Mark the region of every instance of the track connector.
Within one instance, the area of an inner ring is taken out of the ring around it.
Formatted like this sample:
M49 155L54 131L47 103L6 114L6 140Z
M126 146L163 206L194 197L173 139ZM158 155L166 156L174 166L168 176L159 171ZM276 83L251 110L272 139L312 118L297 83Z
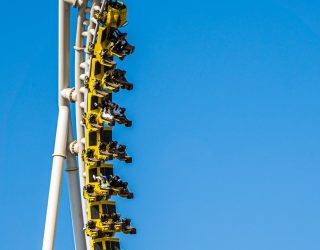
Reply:
M77 98L77 93L75 92L75 88L65 88L67 89L63 89L61 92L61 96L66 99L70 102L76 102Z
M69 146L69 151L70 149L71 154L75 155L79 153L79 151L78 142L76 141L72 141L74 142L71 142Z
M63 1L71 5L75 8L76 7L81 7L82 6L84 1L82 0L65 0Z

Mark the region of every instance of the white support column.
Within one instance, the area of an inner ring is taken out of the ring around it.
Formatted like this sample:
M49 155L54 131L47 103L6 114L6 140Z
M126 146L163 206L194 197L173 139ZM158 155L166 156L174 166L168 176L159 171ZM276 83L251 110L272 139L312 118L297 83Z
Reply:
M70 39L69 35L70 29L70 8L69 4L64 2L64 0L59 0L59 78L59 88L58 92L59 100L59 111L55 145L53 157L52 169L50 187L44 235L43 244L43 250L54 250L54 245L58 210L60 198L61 184L64 160L66 156L67 139L68 131L69 108L69 104L67 100L63 98L60 94L63 89L67 88L69 84L70 58Z
M64 161L66 154L66 149L68 128L69 108L67 107L60 107L59 110L58 122L56 136L55 147L53 157L52 169L50 187L48 202L46 219L43 243L43 250L54 250L54 244L58 211L59 203L60 199L61 183L62 178Z
M84 3L84 0L65 0L66 3L70 4L74 7L79 6L77 7L81 7Z
M78 172L78 168L77 168L75 155L71 154L69 150L69 144L74 141L73 137L72 128L71 117L69 117L68 136L68 143L66 157L67 155L66 162L66 169L68 181L69 200L72 219L72 222L74 238L75 250L86 250L85 233L83 229L84 225L82 216L81 197Z
M83 94L80 90L81 87L83 87L80 77L83 71L79 65L84 62L84 40L82 36L82 33L84 30L83 24L85 20L85 16L86 0L82 7L78 9L76 34L75 43L75 91L77 95L76 106L76 127L78 146L78 157L79 173L80 185L82 189L86 183L85 176L84 177L85 169L85 164L82 158L82 151L85 149L81 141L85 136L84 132L84 128L81 123L82 119L83 109L80 104L84 101ZM84 223L87 223L88 219L87 210L87 201L81 196L82 207L82 211L83 219ZM91 249L91 244L90 239L87 235L86 240L87 249Z

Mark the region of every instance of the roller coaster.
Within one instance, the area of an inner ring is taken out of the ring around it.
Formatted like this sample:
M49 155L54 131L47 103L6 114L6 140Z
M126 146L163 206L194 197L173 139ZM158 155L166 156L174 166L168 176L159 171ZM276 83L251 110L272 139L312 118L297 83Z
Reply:
M133 199L134 195L129 188L127 183L114 173L114 165L118 160L128 164L132 163L132 157L128 154L126 146L113 139L112 130L118 126L132 127L132 121L126 116L126 109L113 102L113 94L132 90L134 85L126 80L126 71L117 67L117 60L124 60L126 56L132 54L136 48L127 41L127 33L122 31L122 27L127 25L127 7L125 3L115 0L59 0L59 93L59 110L48 202L43 242L43 250L54 250L54 245L63 171L65 162L68 184L69 198L72 220L75 249L80 250L120 250L120 242L115 233L136 234L136 228L132 226L131 219L122 217L117 211L113 197L118 196L125 199ZM74 51L74 65L75 69L74 84L70 84L70 35L71 17L70 12L72 7L77 8L76 29ZM71 103L75 104L75 116L76 138L73 137L71 111Z

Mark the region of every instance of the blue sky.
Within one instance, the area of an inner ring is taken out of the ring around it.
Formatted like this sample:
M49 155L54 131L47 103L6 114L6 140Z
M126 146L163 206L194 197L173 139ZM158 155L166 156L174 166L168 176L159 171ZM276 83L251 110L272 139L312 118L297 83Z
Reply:
M135 83L135 91L118 93L114 100L127 108L128 116L135 121L131 130L116 126L115 135L119 142L126 144L134 159L133 165L115 164L116 172L128 182L136 197L134 201L120 200L118 208L124 217L130 217L138 230L138 236L121 236L122 248L126 250L160 249L209 250L320 250L320 128L320 1L279 0L259 1L191 1L173 0L169 2L136 1L128 0L129 12L128 40L137 46L136 53L118 65L128 71L128 79ZM29 1L16 0L14 11L3 11L3 20L1 46L2 59L0 68L2 85L0 96L3 109L0 127L0 186L2 193L0 211L2 228L0 226L1 250L12 249L13 242L16 249L41 249L51 168L51 155L53 151L57 114L57 1ZM73 249L73 243L66 180L64 176L55 249Z

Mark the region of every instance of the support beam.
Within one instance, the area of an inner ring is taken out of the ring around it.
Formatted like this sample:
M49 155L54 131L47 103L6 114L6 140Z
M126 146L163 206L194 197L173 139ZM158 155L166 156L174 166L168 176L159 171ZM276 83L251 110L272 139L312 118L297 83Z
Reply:
M84 133L84 129L81 123L82 119L83 110L80 104L84 102L83 92L82 94L80 90L83 87L82 82L80 76L83 72L81 65L84 60L84 39L82 35L84 31L83 23L85 20L85 7L87 0L84 5L78 9L76 34L75 43L74 50L75 48L75 92L77 97L75 105L76 117L76 125L78 152L78 161L79 171L80 187L83 188L86 183L84 175L85 171L85 164L82 158L82 151L84 150L84 146L79 142L85 137ZM86 201L82 195L81 197L83 221L86 224L88 220L87 207L87 199ZM91 249L91 243L90 238L86 235L86 241L87 249Z
M66 169L68 182L69 200L72 219L72 222L74 238L75 250L86 250L85 233L83 229L84 225L82 216L81 197L78 172L75 155L71 154L67 146L66 157L67 155L66 162ZM71 117L69 117L68 136L68 146L74 140L73 137L72 128Z
M58 91L59 105L59 111L58 120L53 158L51 178L46 220L43 243L43 250L54 250L54 245L56 230L56 226L60 199L61 183L63 170L64 160L66 156L66 152L68 131L69 109L69 102L60 95L61 91L66 88L67 88L70 81L69 77L70 67L70 8L69 4L64 2L64 0L59 0L59 70L58 83L59 87Z
M67 88L61 91L61 96L70 102L75 102L77 98L77 93L76 93L74 88Z
M43 250L54 250L54 244L58 212L59 204L60 201L61 183L63 171L64 160L66 156L66 149L68 128L69 108L67 107L60 107L59 112L57 128L55 146L53 157L52 170L51 177L49 194L47 210L44 235L43 244Z
M74 7L78 7L76 6L81 7L82 7L84 3L84 0L64 0L65 2L73 6Z

